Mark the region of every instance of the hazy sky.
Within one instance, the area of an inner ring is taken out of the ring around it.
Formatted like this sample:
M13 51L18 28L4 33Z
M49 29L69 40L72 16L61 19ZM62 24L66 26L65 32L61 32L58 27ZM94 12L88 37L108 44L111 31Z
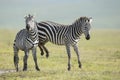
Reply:
M30 14L34 14L37 22L46 20L53 21L58 23L67 24L71 24L78 18L82 16L86 16L94 18L93 19L93 23L92 21L93 28L120 28L120 0L0 0L0 29L1 27L4 28L23 28L25 27L24 16L30 13Z

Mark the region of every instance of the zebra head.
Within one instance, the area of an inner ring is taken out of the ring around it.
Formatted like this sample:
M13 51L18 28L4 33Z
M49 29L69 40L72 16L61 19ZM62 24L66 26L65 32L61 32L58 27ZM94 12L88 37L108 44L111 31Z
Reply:
M89 18L85 17L81 17L80 20L81 26L81 30L84 34L87 41L88 40L90 39L90 35L89 30L90 32L92 18L91 17Z
M34 17L35 16L33 16L29 14L29 15L25 17L26 28L29 32L30 31L34 29L36 24L35 25Z

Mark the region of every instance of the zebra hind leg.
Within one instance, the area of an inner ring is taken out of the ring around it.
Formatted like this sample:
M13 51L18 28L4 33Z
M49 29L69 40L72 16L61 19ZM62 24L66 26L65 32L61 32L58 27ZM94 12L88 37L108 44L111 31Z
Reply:
M15 44L13 48L14 48L14 64L17 72L18 70L18 66L19 60L18 53L19 49L18 51L17 47L15 47Z
M41 52L41 54L43 57L44 53L42 46L40 44L38 45Z
M43 45L43 49L45 50L46 54L46 58L50 57L49 56L49 52L47 48Z

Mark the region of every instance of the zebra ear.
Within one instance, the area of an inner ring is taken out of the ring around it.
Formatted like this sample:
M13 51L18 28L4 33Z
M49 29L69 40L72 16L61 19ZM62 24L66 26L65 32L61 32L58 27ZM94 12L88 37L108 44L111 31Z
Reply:
M25 16L24 19L27 19L28 16Z
M31 18L35 18L35 16L33 15L31 15Z
M28 18L29 17L32 15L28 14Z
M89 20L90 24L92 21L92 17L90 17Z
M83 18L84 17L80 17L80 21L82 22Z

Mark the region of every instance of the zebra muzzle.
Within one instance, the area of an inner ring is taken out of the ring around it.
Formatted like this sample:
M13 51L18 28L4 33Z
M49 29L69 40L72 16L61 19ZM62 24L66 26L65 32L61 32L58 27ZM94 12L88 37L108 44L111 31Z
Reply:
M29 25L26 25L26 28L29 32L30 26Z
M86 36L86 40L89 40L90 39L90 35L89 34Z

